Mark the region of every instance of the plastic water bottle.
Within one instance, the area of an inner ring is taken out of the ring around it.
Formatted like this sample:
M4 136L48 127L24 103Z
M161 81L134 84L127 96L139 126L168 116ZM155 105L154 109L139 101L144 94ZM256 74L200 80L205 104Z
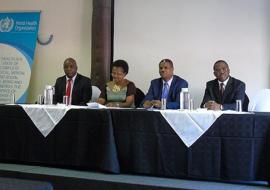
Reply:
M46 85L44 91L44 104L48 105L52 105L53 103L54 88L54 87L50 85Z
M183 88L181 89L180 98L180 109L188 109L189 111L190 107L190 94L188 90L188 88Z

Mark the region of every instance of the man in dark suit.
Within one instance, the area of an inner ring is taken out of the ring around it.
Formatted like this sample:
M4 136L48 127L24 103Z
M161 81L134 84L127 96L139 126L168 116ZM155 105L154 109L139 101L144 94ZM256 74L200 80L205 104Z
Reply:
M183 79L176 75L173 75L174 68L173 66L173 62L169 59L163 59L159 64L159 73L161 77L153 80L152 79L150 87L142 103L142 104L144 108L151 108L149 107L161 108L161 98L165 98L167 103L166 104L166 108L169 109L178 109L180 106L180 93L182 88L186 88L189 86L188 85L187 81Z
M228 65L225 61L221 60L219 60L213 65L214 73L216 79L207 82L205 92L202 103L201 102L201 107L204 107L210 110L235 110L236 106L236 100L241 100L243 105L245 98L245 83L241 81L230 76L230 70Z
M54 103L62 103L63 101L63 96L68 96L68 98L69 104L76 105L86 105L86 103L90 101L92 96L92 87L90 78L84 76L78 73L77 72L77 66L76 61L72 58L67 58L64 62L63 66L64 68L65 76L64 76L57 78L55 85L55 88Z

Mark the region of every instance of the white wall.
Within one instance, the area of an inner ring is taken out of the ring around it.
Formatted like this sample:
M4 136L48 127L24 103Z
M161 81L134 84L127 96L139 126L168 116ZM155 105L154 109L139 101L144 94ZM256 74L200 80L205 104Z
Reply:
M43 38L53 33L54 37L52 43L48 45L44 46L37 44L29 89L29 95L28 102L32 103L36 101L38 94L42 93L43 89L46 84L54 84L57 77L64 75L63 68L63 61L68 57L73 57L77 60L78 68L78 72L87 76L90 76L91 64L91 36L92 4L92 0L16 0L0 0L0 11L15 11L42 10L40 22L39 33Z
M264 0L144 0L115 0L114 59L122 58L127 60L130 65L130 72L127 77L146 92L151 79L158 77L158 63L163 57L171 58L175 65L175 73L188 80L191 92L194 97L196 106L200 103L205 86L205 82L214 78L212 72L212 65L218 59L225 59L231 66L231 75L246 82L248 95L252 96L256 90L263 88L270 88L269 66L270 58L270 0ZM92 0L16 0L0 0L0 11L35 10L41 10L40 35L54 34L54 38L52 43L46 46L37 45L30 85L30 92L28 102L34 102L46 84L54 84L56 78L63 74L62 63L68 55L77 59L80 73L89 76L91 68L91 28Z
M195 100L195 105L198 106L201 102L205 87L205 82L214 78L212 67L214 62L219 59L224 59L229 63L231 70L231 75L245 82L247 87L247 92L250 97L259 89L270 87L269 67L270 59L270 0L150 0L115 0L114 59L121 58L127 60L130 66L130 72L127 77L145 92L148 90L151 79L159 77L158 70L158 63L163 58L169 58L173 60L176 74L188 80L191 93Z

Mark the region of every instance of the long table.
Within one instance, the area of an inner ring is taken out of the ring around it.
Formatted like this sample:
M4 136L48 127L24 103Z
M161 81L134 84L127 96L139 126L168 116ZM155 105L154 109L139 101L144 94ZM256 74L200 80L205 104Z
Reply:
M112 113L115 139L117 147L120 166L122 171L126 173L135 173L173 177L187 178L222 180L270 180L270 114L263 113L253 114L225 114L218 118L216 121L204 135L188 149L171 128L166 121L159 113L136 110L129 111L123 110L113 110Z
M57 125L53 131L45 138L36 128L24 111L20 106L0 106L0 117L1 121L0 134L0 162L17 162L75 168L87 170L102 171L117 173L139 174L170 177L215 180L270 180L270 113L245 114L225 114L218 118L205 134L196 141L191 147L187 148L159 112L143 110L129 109L94 110L86 109L71 109Z
M0 160L5 161L29 163L64 167L68 167L92 170L99 170L119 173L119 168L114 138L110 110L99 110L99 111L79 109L71 109L57 125L51 133L45 138L39 131L25 112L20 106L0 106L0 119L1 123L0 132Z

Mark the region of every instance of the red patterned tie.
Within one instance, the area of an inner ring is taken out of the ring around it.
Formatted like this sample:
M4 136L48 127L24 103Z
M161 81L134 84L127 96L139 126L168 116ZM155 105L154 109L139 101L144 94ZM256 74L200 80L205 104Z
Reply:
M68 96L70 98L71 91L72 79L68 79L68 84L66 90L66 96Z

